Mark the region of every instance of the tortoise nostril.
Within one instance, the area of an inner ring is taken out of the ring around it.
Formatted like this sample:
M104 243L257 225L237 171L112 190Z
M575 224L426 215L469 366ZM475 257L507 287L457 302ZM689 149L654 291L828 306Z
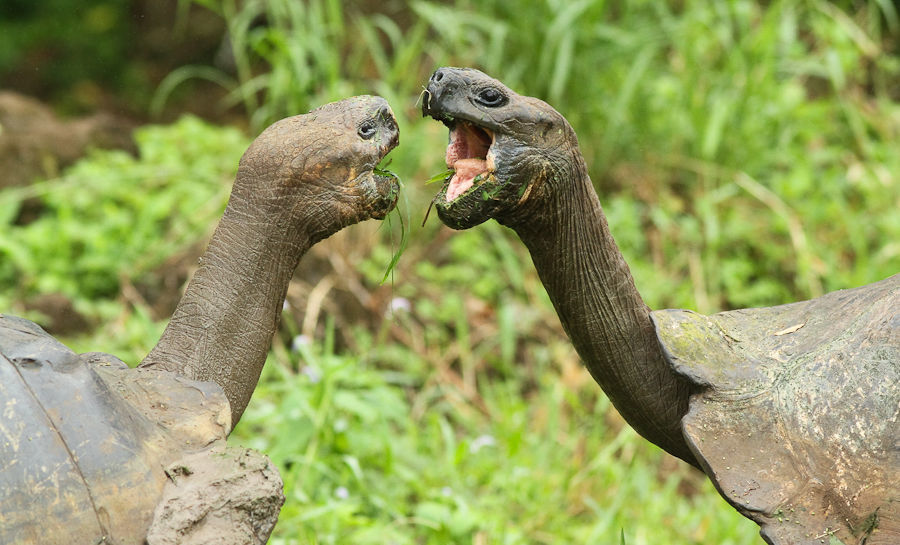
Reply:
M432 76L432 81L439 82L443 79L444 75L443 71L441 69L437 69Z
M399 132L399 128L395 118L389 108L384 108L380 113L386 129L395 135Z

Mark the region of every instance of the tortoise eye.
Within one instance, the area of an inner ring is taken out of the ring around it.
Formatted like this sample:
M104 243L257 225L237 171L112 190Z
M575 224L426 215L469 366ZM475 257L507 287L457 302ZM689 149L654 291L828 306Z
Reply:
M372 121L367 121L358 127L358 134L363 140L368 140L375 136L377 129L375 123Z
M499 90L493 87L489 87L480 91L475 98L476 102L488 107L498 107L504 105L507 101L507 96Z

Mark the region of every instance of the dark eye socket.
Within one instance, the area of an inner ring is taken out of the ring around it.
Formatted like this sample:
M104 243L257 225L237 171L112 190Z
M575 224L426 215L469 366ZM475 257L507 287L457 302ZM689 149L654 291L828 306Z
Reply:
M499 90L492 87L488 87L479 92L476 97L476 101L485 106L492 107L496 107L501 106L506 103L507 97Z
M376 125L374 121L367 121L359 126L358 131L358 135L363 139L367 140L372 138L376 134L377 130Z

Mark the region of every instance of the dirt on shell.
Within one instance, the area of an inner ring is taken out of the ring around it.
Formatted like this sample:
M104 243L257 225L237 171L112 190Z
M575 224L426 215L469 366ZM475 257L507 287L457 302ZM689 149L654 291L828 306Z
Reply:
M276 468L266 456L258 452L240 447L229 447L191 454L169 465L165 471L169 479L164 488L162 497L156 508L146 539L148 545L197 545L215 543L219 545L265 544L274 527L284 500L282 480Z

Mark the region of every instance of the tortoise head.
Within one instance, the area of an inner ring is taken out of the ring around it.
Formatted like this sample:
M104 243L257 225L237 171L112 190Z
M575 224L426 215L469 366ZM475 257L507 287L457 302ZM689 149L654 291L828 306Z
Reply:
M555 191L554 187L573 179L569 171L578 164L577 137L564 117L546 103L536 98L519 95L500 82L477 70L464 68L440 68L431 76L423 100L423 114L443 122L450 130L446 159L447 166L455 172L445 182L435 199L435 206L442 221L454 229L468 229L492 217L507 225L523 221Z
M232 204L246 200L255 210L264 209L267 221L275 221L289 231L306 232L314 243L345 227L369 218L382 219L395 206L399 190L397 177L377 167L379 163L399 142L398 126L390 108L383 98L375 96L358 96L324 105L306 114L283 119L271 125L257 137L242 157L232 196Z

